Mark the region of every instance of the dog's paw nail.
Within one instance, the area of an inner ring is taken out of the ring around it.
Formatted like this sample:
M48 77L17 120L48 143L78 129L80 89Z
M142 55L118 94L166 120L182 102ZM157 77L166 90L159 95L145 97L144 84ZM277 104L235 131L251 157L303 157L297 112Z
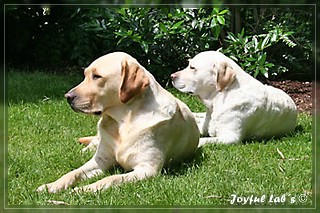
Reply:
M76 188L72 189L71 193L79 193L84 192L84 189L81 187L74 187Z
M75 193L84 193L93 192L89 189L84 187L77 187L73 189L72 192Z

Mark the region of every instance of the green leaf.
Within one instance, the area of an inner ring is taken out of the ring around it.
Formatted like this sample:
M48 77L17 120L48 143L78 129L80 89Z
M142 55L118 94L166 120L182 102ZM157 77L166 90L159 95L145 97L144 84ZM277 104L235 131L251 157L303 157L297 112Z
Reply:
M123 37L117 42L117 46L118 45L127 37Z
M287 36L282 36L280 39L284 41L289 47L293 47L297 45L296 44L290 40Z
M219 13L219 8L213 8L213 11L212 9L211 15L215 15Z
M264 53L259 59L259 65L262 66L263 66L264 62L265 64L266 57L266 53Z
M294 32L293 31L289 31L287 32L283 35L287 35L288 36L294 34Z
M133 32L132 30L128 30L127 33L128 36L130 36L134 33Z
M277 40L278 35L277 34L275 31L272 35L271 40L271 42L276 42Z
M218 39L220 32L220 26L218 25L212 29L214 29L214 36L217 40Z
M164 34L160 33L158 34L156 34L154 38L154 39L158 39L164 37Z
M197 24L197 20L195 19L194 19L191 24L192 28L196 28Z
M217 16L217 18L218 22L222 25L225 25L225 18L222 16Z
M253 36L253 40L252 38L255 50L257 50L258 42L257 38L255 37L257 36Z
M269 68L270 68L274 66L274 64L272 63L268 63L264 65Z
M251 61L256 61L256 58L252 57L248 57L250 58L247 58L247 60L253 62Z
M263 67L261 67L260 73L262 73L266 78L270 77L268 75L268 71Z
M180 21L174 24L171 28L172 29L176 29L185 21L183 20L181 21Z
M260 51L261 50L263 49L261 48L263 40L259 40L257 47Z
M210 28L215 27L217 25L217 21L216 17L213 17L210 24Z
M261 50L265 48L266 47L268 42L269 42L270 38L270 34L268 34L264 39L261 45L261 49L260 47Z
M255 77L253 78L256 78L260 72L258 67L257 69L256 67L256 69L253 76Z
M141 47L145 53L148 53L149 47L148 43L145 42L147 41L143 41L140 43Z
M235 56L232 55L229 57L235 61L239 61L238 60Z
M248 67L247 70L254 70L256 67L256 65L252 65Z
M168 32L167 28L166 27L163 23L159 23L159 27L161 30L162 31L166 33Z
M226 36L234 42L236 42L236 38L234 34L230 32L228 32L228 36Z
M228 12L230 10L227 9L225 9L221 11L217 14L222 15Z
M244 35L244 29L243 27L240 33L241 37L245 36Z

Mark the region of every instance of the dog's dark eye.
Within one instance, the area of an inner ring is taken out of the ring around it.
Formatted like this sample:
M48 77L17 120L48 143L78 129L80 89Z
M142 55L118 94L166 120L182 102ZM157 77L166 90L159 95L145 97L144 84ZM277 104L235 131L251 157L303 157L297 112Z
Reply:
M194 70L195 68L195 67L190 65L190 69Z
M92 79L94 80L98 80L96 79L102 78L102 76L95 74L93 74Z

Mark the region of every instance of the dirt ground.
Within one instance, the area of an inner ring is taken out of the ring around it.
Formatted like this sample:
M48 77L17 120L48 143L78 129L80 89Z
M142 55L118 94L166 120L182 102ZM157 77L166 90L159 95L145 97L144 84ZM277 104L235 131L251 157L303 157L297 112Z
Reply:
M270 81L266 83L277 88L279 88L286 92L293 99L296 104L299 111L300 112L305 112L309 114L312 114L314 110L312 102L313 102L313 94L314 96L315 92L312 92L314 86L314 91L317 89L317 94L319 94L320 93L320 89L318 88L320 85L316 86L314 82L304 82L289 80L286 80L282 81ZM319 106L316 111L319 113ZM318 100L317 103L319 102Z

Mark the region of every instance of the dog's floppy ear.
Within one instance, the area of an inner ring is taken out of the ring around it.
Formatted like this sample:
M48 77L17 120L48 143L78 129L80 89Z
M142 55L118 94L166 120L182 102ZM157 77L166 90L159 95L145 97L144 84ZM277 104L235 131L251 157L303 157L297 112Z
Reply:
M121 82L119 95L121 102L125 103L127 102L133 97L141 93L144 89L148 87L150 83L149 79L145 73L143 69L138 63L134 62L128 62L127 60L123 60L121 64L122 68L121 69Z
M220 68L217 73L217 82L216 87L219 92L220 92L231 84L235 78L235 71L226 63L222 63L224 64L221 64Z

